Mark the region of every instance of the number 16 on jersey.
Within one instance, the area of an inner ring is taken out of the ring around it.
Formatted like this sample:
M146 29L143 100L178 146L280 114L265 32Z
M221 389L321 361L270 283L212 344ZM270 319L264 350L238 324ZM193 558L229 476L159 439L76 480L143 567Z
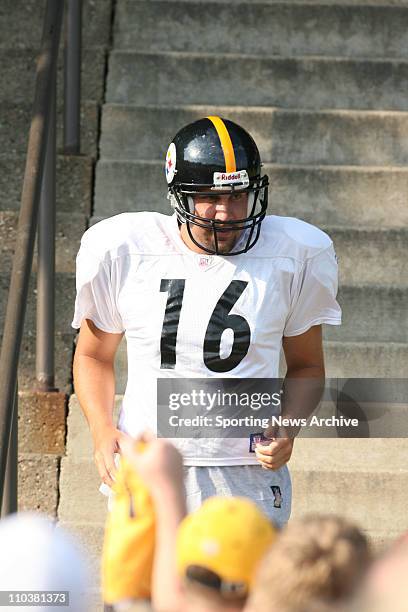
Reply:
M248 352L251 339L251 332L247 320L242 316L230 312L248 285L248 281L232 280L219 299L211 315L205 334L203 349L203 359L207 368L213 372L222 373L230 371L238 365ZM164 316L160 346L162 369L174 369L176 365L176 351L178 328L186 283L186 279L162 279L160 285L160 291L168 294ZM223 332L230 328L235 336L230 354L226 357L221 358L221 339Z

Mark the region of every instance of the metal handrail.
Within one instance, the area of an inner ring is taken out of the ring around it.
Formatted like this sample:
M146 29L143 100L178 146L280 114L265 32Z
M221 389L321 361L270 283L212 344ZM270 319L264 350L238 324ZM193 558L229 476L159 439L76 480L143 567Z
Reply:
M47 391L54 390L54 351L55 221L55 176L56 154L55 138L56 130L55 121L57 62L65 0L47 0L44 20L40 55L37 64L34 104L31 124L16 240L0 357L0 511L6 514L17 510L17 391L18 369L37 225L39 219L37 287L37 381L38 389ZM75 38L78 51L81 0L68 0L68 11L67 46ZM80 76L76 75L73 79L65 79L66 83L74 80L77 84L75 90L77 98L65 103L65 115L72 120L79 122L79 111L72 112L71 105L79 109ZM73 147L79 153L79 136ZM69 132L79 134L79 125ZM65 66L65 71L72 68Z
M81 78L81 47L82 17L82 0L68 0L68 6L65 36L64 59L64 93L65 97L64 130L64 148L65 154L80 154L80 100Z

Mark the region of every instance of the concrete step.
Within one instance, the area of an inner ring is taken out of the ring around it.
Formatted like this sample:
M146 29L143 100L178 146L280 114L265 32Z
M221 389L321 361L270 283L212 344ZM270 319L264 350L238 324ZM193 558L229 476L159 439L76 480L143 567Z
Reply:
M107 511L107 497L98 491L101 483L95 464L90 460L72 462L68 457L63 457L61 462L60 483L60 499L58 509L58 517L60 521L67 521L79 523L84 522L91 522L95 525L103 525Z
M399 6L406 7L406 0L325 0L324 5L347 6L385 6L389 7L394 6ZM323 3L319 0L231 0L229 4L236 6L242 4L256 5L260 4L265 5L284 5L282 4L291 5L305 5L309 6L314 5L322 5ZM207 4L207 0L168 0L171 2L175 1L182 2L186 4L193 2L200 4ZM211 0L212 4L221 5L225 4L225 0ZM158 3L164 0L151 0L152 3ZM136 2L146 1L144 0L133 0Z
M339 276L341 284L354 285L361 285L378 284L390 286L408 286L408 231L402 228L398 229L381 229L377 230L350 228L332 228L322 227L331 237L335 246L339 264Z
M81 237L86 228L87 218L84 214L64 212L58 212L56 216L56 245L55 264L57 273L68 273L75 274L75 260L79 247ZM0 251L1 256L0 267L0 275L11 274L12 263L17 235L18 213L14 211L0 211L0 242L1 246ZM37 272L37 238L36 240L33 267L33 271Z
M294 449L290 464L293 488L293 518L302 516L307 513L335 513L346 517L358 523L373 541L374 549L378 550L406 531L406 519L404 492L408 478L407 463L408 444L406 439L332 439L297 439L294 445Z
M83 214L89 216L91 209L93 170L93 161L91 157L81 156L68 156L58 155L56 166L57 179L56 184L56 198L58 211L62 213L66 212ZM25 160L22 153L20 158L0 158L0 211L16 211L20 209L25 166Z
M408 440L396 438L391 440L378 438L368 439L364 438L346 439L313 439L298 438L295 442L291 462L291 469L301 472L306 464L309 470L322 470L324 461L324 471L333 471L340 470L344 473L358 474L370 471L377 473L392 472L406 474L408 462Z
M408 62L402 61L380 60L376 61L318 57L296 58L253 56L233 54L228 55L174 52L165 54L112 51L109 60L109 73L106 98L107 102L146 104L205 104L275 106L292 108L323 109L331 108L407 110Z
M126 0L117 4L115 16L114 43L116 49L127 49L156 52L177 51L271 55L323 55L362 57L406 57L408 50L408 36L405 26L407 15L407 7L363 6L344 6L340 3L330 5L324 2L314 4L249 2L235 4L231 10L231 3L163 1L142 1Z
M364 286L340 286L338 296L338 301L343 311L343 324L339 326L326 326L325 338L329 340L348 341L400 342L404 343L408 342L408 311L407 306L408 292L407 288L368 285Z
M395 471L385 469L381 471L371 470L367 464L367 472L352 472L341 468L337 470L315 469L306 464L301 471L291 470L293 490L293 517L300 516L310 513L334 513L352 520L362 526L365 532L385 542L396 538L406 531L406 507L405 492L408 482L408 474L407 470ZM346 449L343 458L343 464L348 462ZM322 462L326 462L326 454Z
M29 96L26 101L16 105L14 102L0 102L0 141L2 145L0 152L0 160L22 158L26 157L32 110L32 103L33 97ZM93 102L83 102L81 108L81 154L95 158L97 154L98 126L99 112L97 103ZM62 131L63 121L63 117L61 107L58 107L57 122L57 149L62 151L63 141Z
M370 228L389 227L406 227L408 223L408 207L406 201L408 190L408 170L404 168L367 168L342 166L298 166L265 164L264 169L271 179L269 213L297 217L317 225L350 226ZM95 217L107 217L121 212L149 210L171 214L171 209L168 201L163 161L129 161L100 160L96 167L95 200L94 213Z
M18 468L18 511L37 511L55 518L58 501L58 486L60 463L60 457L53 455L34 453L19 453Z
M2 88L0 94L0 100L3 102L26 103L34 100L34 89L36 70L36 64L39 46L32 48L17 48L13 47L8 49L0 49L0 71L2 75ZM105 49L97 47L88 49L83 49L82 62L81 99L89 101L102 101L103 96L105 65ZM57 85L57 99L62 100L63 84L63 45L61 45L58 64Z
M367 341L324 341L324 348L326 372L327 377L346 377L397 378L408 378L408 344L399 342L371 342L367 336ZM323 334L327 336L325 325Z
M233 120L249 131L257 143L263 161L284 164L311 164L387 166L406 165L408 161L408 113L365 111L322 111L286 110L273 108L213 107L194 106L184 107L133 106L109 104L103 106L101 144L101 157L119 160L164 159L168 146L175 134L181 127L202 117L215 114Z
M41 41L42 27L45 11L45 3L37 0L27 0L17 3L10 0L3 0L0 18L2 36L0 43L0 48L10 48L39 47ZM83 0L83 22L86 26L82 32L84 48L97 45L108 45L110 32L111 0L98 0L97 6L93 0Z

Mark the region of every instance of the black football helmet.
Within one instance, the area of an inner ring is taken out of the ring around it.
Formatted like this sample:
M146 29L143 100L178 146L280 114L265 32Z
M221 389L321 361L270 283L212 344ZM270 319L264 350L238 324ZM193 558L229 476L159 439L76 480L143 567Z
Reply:
M255 245L259 237L261 224L266 214L268 199L268 176L261 176L261 162L258 149L252 137L241 127L232 121L212 116L197 121L182 128L175 136L167 151L165 170L168 187L168 196L180 222L186 224L190 238L198 247L211 254L220 254L217 234L234 230L240 232L240 237L232 251L221 255L236 255L246 252ZM195 213L194 195L214 196L225 193L238 193L248 192L247 216L243 219L223 221L201 217ZM199 243L191 231L191 225L212 229L214 249Z

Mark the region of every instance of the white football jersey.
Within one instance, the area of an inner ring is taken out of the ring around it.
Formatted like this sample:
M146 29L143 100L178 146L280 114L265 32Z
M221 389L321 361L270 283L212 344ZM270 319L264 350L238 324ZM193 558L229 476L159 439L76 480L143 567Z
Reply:
M176 217L150 212L120 214L99 222L84 233L77 257L77 293L72 327L79 328L84 317L90 319L104 332L125 333L128 358L128 377L119 420L119 428L133 436L148 428L157 431L157 379L166 377L275 378L279 377L279 360L283 336L294 336L306 332L311 326L324 323L340 325L341 311L336 299L338 280L337 264L332 242L328 235L310 224L294 218L267 216L263 222L259 240L247 253L231 257L204 255L190 251L181 238ZM232 465L257 463L255 455L249 452L249 440L240 438L183 439L174 441L183 453L186 465ZM235 335L225 322L226 315L237 315L242 328L238 348ZM218 334L218 346L210 341Z

